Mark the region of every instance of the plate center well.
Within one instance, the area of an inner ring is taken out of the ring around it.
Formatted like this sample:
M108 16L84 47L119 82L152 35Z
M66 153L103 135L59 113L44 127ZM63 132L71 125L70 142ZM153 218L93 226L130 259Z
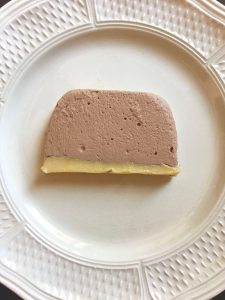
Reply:
M203 67L190 55L173 43L153 34L144 33L137 30L117 29L105 29L80 34L47 48L23 73L9 93L2 116L0 157L4 182L14 207L34 231L57 248L75 256L91 260L121 262L157 256L196 233L218 201L224 182L224 141L221 137L225 128L223 99L217 87ZM180 175L174 178L128 175L55 174L46 176L40 172L43 155L44 135L52 112L59 98L66 92L75 88L86 88L128 90L152 92L161 96L169 103L175 119L178 133L178 156L181 169Z

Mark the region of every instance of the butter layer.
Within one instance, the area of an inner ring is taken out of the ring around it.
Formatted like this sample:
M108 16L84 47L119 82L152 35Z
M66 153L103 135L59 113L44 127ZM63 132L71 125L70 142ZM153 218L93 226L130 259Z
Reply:
M164 164L160 165L134 164L136 163L126 162L121 163L113 162L93 161L74 159L76 158L64 157L56 157L52 156L45 159L44 163L41 169L45 173L73 172L86 173L103 173L126 174L133 174L156 175L169 175L174 176L179 173L179 166L169 166Z

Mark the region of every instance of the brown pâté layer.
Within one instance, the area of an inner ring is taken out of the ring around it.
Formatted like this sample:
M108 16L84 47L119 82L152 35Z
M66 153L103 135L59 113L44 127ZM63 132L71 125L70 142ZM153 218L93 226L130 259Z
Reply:
M51 117L47 133L44 152L45 156L44 163L41 169L44 173L67 172L104 173L131 174L136 173L150 175L177 175L179 171L177 159L177 138L175 122L171 111L168 105L163 99L156 95L148 93L139 92L97 90L84 90L78 89L66 93L58 102Z

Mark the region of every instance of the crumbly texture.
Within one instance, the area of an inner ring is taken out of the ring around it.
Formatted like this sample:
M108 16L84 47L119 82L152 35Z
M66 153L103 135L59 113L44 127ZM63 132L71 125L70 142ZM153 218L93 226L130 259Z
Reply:
M146 93L135 92L92 90L72 90L64 95L59 101L52 115L49 126L45 146L45 157L68 157L88 161L97 161L121 163L130 162L136 164L177 166L177 137L175 123L170 109L165 101L157 95Z

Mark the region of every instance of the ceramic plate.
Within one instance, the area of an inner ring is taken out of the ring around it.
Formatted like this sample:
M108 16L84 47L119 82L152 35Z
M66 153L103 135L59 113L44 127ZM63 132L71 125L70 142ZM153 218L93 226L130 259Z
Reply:
M225 263L225 199L224 194L225 172L225 12L222 6L215 1L197 0L182 1L176 0L148 1L66 0L14 0L1 9L0 58L0 163L1 190L0 205L0 280L26 299L88 299L129 300L207 299L224 289ZM43 175L40 171L43 155L43 141L50 116L59 98L67 91L75 88L88 88L145 91L160 95L167 100L173 112L178 132L180 175L174 178L147 176L68 174Z

